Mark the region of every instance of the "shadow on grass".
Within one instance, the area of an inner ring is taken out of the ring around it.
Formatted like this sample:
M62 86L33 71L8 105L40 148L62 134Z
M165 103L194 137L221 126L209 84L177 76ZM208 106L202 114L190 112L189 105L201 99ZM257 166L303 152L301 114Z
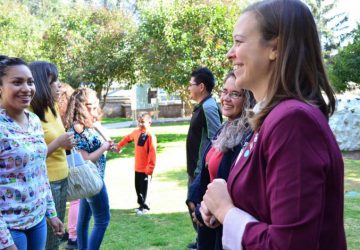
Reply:
M179 170L174 170L168 171L161 173L157 174L156 178L162 181L167 182L173 182L177 184L178 186L183 187L187 187L187 183L188 179L186 171L185 171L182 169L177 169Z
M157 140L157 153L162 153L164 150L166 146L163 144L172 142L185 141L186 139L186 135L184 134L158 134L157 136L156 134ZM132 143L127 144L119 154L118 153L108 152L107 155L107 160L110 160L120 158L130 158L134 157L134 142L130 142ZM123 138L121 137L111 137L111 138L114 142L118 142Z
M189 241L193 240L194 234L188 217L188 213L184 212L180 213L147 214L140 216L136 216L133 209L127 210L111 210L111 222L106 232L104 240L101 249L111 250L116 249L165 249L163 250L171 249L178 250L176 249L183 250Z

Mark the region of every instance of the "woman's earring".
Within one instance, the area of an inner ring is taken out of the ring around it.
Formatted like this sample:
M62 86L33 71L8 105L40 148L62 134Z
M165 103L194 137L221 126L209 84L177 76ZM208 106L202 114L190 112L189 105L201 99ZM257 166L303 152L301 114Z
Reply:
M275 52L273 52L269 55L269 59L272 61L274 61L275 60L277 56Z

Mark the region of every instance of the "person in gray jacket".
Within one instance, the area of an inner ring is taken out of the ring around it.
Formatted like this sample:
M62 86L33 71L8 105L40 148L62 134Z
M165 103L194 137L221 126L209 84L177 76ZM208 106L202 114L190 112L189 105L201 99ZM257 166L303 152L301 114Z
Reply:
M198 103L196 104L193 110L186 142L187 167L188 179L188 187L190 187L196 176L201 171L201 157L210 141L214 136L220 127L222 122L222 115L216 101L211 94L215 84L215 78L211 71L205 67L201 67L192 72L188 89L189 89L191 99ZM191 242L188 246L189 249L197 249L197 244ZM193 207L189 207L190 218L192 219L191 215L195 208ZM197 227L193 221L195 231Z

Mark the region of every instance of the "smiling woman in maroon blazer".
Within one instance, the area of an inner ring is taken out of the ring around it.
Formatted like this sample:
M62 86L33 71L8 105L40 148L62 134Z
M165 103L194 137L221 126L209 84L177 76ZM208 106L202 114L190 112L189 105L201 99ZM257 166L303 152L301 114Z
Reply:
M346 244L343 221L344 192L343 188L344 168L342 156L334 136L328 125L328 117L333 113L335 106L335 97L326 76L322 59L320 42L313 17L307 6L299 0L270 0L253 4L244 11L235 25L233 34L234 44L227 55L234 66L236 84L242 88L251 90L256 98L257 104L249 118L255 133L248 145L241 151L229 175L228 182L218 179L208 186L201 209L205 223L209 226L216 227L219 223L223 224L223 249L310 249L339 250L346 249Z

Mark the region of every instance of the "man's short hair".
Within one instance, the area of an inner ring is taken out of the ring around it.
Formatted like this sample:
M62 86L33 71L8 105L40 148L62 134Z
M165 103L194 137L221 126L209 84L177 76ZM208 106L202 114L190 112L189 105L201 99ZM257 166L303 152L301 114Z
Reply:
M191 77L194 77L194 80L196 84L200 84L203 83L208 93L211 93L215 85L215 79L213 74L208 68L204 67L201 67L196 69L191 73Z

